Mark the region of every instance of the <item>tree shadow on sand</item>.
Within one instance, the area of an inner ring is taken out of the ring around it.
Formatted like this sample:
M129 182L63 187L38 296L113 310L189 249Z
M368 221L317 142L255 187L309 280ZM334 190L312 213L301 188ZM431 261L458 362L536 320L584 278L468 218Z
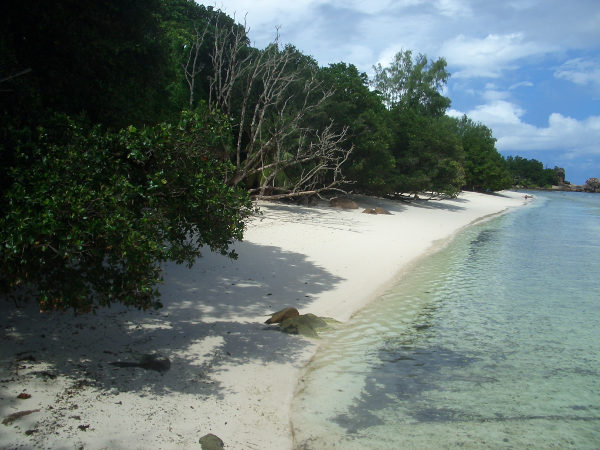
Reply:
M118 305L85 316L74 316L72 312L40 314L32 303L17 308L10 302L0 301L0 379L8 383L5 388L24 375L51 383L58 375L82 381L102 392L142 392L146 395L160 395L174 391L223 398L223 387L212 377L231 364L260 363L260 364L293 362L311 343L301 338L277 332L263 323L267 313L292 305L301 310L309 305L315 296L332 288L342 280L306 259L305 255L285 251L279 248L243 242L235 245L241 259L233 261L219 255L207 254L191 268L170 263L165 265L165 282L162 288L164 308L158 311L137 311ZM157 353L167 356L171 361L171 368L163 373L132 367L124 368L111 365L112 361L136 361L142 354ZM7 395L0 395L0 416L6 415L10 407Z

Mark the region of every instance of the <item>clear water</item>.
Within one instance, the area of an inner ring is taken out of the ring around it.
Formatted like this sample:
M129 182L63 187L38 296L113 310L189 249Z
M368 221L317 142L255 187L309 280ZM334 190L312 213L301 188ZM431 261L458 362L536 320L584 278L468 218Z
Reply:
M466 230L445 249L429 257L399 281L396 286L338 330L332 331L308 368L294 401L292 414L296 448L312 449L510 448L600 448L600 195L579 193L541 193L531 205Z

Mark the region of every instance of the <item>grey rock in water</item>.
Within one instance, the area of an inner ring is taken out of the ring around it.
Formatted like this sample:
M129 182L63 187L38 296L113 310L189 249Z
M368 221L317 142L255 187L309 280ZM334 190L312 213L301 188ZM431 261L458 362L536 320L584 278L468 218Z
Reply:
M211 433L210 433L203 436L198 440L201 445L202 450L219 450L224 449L224 442L217 436Z
M287 319L281 322L280 327L281 331L291 334L297 334L308 337L318 337L317 331L328 327L328 323L323 319L313 314L310 313Z

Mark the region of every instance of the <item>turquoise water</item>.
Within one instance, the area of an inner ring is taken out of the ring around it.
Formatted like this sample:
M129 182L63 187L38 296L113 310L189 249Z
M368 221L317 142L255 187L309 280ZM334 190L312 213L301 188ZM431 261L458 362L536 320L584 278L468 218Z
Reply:
M536 193L536 202L490 221L468 228L444 249L423 261L402 278L397 285L342 327L330 333L304 375L291 411L297 449L497 448L600 448L600 194L557 193Z

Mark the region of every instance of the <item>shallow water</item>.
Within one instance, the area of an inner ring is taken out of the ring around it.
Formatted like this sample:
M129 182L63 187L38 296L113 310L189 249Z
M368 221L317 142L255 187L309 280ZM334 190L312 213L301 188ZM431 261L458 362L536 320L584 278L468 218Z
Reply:
M304 375L292 411L296 447L310 449L347 448L600 448L600 195L577 193L540 193L533 204L464 231L449 246L423 261L402 278L395 287L354 317L348 324L330 333Z

